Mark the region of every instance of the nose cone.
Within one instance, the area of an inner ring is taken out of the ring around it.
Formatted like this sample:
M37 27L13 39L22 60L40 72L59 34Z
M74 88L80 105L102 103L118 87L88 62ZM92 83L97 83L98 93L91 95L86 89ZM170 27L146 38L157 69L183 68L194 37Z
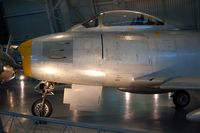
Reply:
M19 51L21 55L22 59L22 62L24 73L26 76L31 76L31 58L32 40L30 40L23 42L19 47Z

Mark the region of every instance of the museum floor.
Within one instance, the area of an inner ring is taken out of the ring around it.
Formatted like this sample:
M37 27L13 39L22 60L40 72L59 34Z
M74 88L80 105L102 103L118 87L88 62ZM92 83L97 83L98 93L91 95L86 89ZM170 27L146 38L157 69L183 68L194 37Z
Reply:
M90 123L102 125L108 127L121 128L125 129L142 131L147 132L153 132L176 133L199 133L200 129L200 123L187 121L185 117L187 113L199 107L200 107L200 92L190 92L191 96L191 102L189 106L184 109L175 109L171 99L170 94L161 94L149 95L133 94L121 92L114 88L104 88L101 102L99 112L91 112L69 111L69 106L63 104L63 88L66 86L60 85L56 87L55 96L48 96L48 98L54 107L52 117L69 121ZM8 83L4 84L0 86L0 111L10 111L19 113L24 114L31 114L31 106L34 101L39 98L39 95L34 92L34 88L38 81L31 79L26 78L24 81L20 81L18 76L16 79Z

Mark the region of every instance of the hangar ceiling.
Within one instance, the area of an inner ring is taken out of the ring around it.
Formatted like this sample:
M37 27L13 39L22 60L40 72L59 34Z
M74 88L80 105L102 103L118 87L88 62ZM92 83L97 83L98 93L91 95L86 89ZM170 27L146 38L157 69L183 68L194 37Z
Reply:
M196 30L200 29L200 4L199 0L136 0L0 0L1 10L1 18L0 25L4 30L0 32L0 34L4 39L9 35L6 33L12 34L16 43L19 43L25 40L36 37L38 36L56 32L64 31L68 29L73 25L81 22L101 12L110 10L123 9L139 11L154 15L159 17L171 24L173 24L184 29L191 29Z

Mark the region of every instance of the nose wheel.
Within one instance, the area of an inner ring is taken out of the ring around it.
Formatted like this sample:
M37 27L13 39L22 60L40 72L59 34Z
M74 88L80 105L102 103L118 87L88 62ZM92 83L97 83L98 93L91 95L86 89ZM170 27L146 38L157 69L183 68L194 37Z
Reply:
M45 82L44 81L40 82L36 87L38 87L34 89L39 90L38 93L42 94L40 99L36 100L32 105L32 106L31 110L33 115L36 116L46 117L50 117L52 113L53 108L52 107L51 103L46 99L47 95L51 95L53 94L54 86L55 86L54 83L49 82Z
M46 99L44 101L41 99L36 100L33 104L32 107L31 111L32 109L32 114L35 116L50 117L52 113L52 106L50 102Z

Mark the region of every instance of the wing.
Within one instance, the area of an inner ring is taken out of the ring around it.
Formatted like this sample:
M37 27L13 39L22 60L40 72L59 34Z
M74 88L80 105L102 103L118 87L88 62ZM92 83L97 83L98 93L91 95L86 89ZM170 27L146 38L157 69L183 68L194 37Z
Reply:
M200 77L179 77L175 78L169 79L163 82L160 86L161 89L165 89L180 90L200 90Z

